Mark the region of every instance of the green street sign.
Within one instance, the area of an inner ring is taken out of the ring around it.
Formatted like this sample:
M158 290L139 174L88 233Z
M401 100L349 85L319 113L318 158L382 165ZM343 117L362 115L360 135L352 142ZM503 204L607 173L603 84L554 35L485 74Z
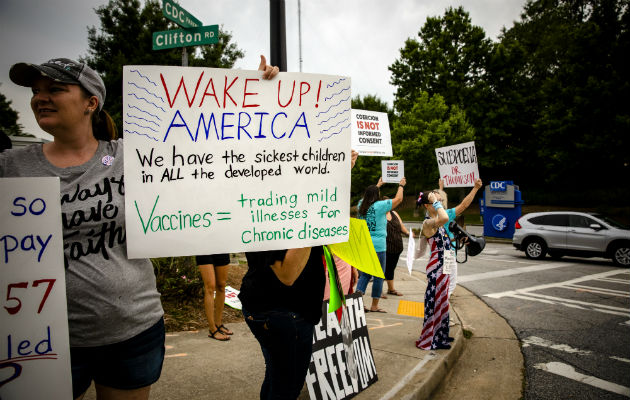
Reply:
M218 43L219 40L218 25L210 25L187 29L182 29L153 32L153 40L152 50L158 50L181 47L201 45L214 44Z
M163 8L162 6L163 15L180 26L184 28L189 28L202 27L203 23L199 20L193 16L187 11L177 4L171 0L163 0Z

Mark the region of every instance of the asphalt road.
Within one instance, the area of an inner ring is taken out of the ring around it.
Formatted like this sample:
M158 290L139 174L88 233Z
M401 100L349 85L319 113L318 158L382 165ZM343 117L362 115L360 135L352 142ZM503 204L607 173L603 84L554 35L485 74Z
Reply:
M546 259L537 261L527 259L522 252L516 251L510 244L489 243L479 256L469 258L468 262L459 266L458 283L477 295L506 320L515 331L521 343L526 365L525 399L622 399L630 397L630 270L616 267L609 260L597 258L583 259L565 257L559 260Z

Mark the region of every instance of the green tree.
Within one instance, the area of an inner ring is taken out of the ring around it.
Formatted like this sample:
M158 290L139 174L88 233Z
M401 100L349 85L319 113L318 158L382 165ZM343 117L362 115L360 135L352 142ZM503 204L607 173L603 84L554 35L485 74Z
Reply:
M18 122L18 112L14 110L11 106L11 101L7 99L4 94L0 93L0 129L7 135L13 135L20 136L22 133L22 126Z
M418 98L422 98L423 93L440 96L447 106L456 106L459 112L464 112L467 120L475 132L477 152L482 176L487 172L490 176L493 168L503 172L512 159L514 151L507 152L506 149L516 149L509 146L512 140L511 131L505 131L503 124L495 124L506 117L506 110L488 78L489 65L494 61L495 69L499 67L501 60L507 66L513 59L497 59L495 46L481 27L473 25L470 16L462 7L447 9L442 17L429 17L419 31L417 39L409 38L400 52L400 56L389 68L392 73L391 83L396 86L395 109L401 113L412 110Z
M483 96L486 61L492 50L492 42L486 36L484 30L480 27L472 25L469 14L461 7L455 8L448 8L443 17L428 17L418 34L419 39L408 38L400 52L400 57L389 68L392 74L391 82L396 88L395 108L400 111L411 109L416 98L423 92L441 95L447 104L453 104L470 108Z
M414 100L410 110L401 112L392 129L392 138L394 157L405 160L405 174L408 184L407 193L414 193L419 191L436 187L439 176L435 152L436 148L474 140L474 131L471 125L467 122L465 114L461 108L456 105L447 105L442 96L438 94L431 96L426 92L422 92Z
M538 0L527 3L521 20L505 33L502 42L513 48L518 47L522 53L520 67L517 74L523 81L521 96L525 98L530 128L529 136L535 138L535 148L530 147L531 155L539 165L537 178L541 187L572 195L568 201L584 205L596 200L601 194L589 197L591 191L583 192L585 181L606 189L609 201L615 196L627 202L628 189L618 178L629 174L628 135L630 128L630 66L627 60L630 48L629 25L630 17L629 2L625 0L569 0ZM513 115L520 110L512 109Z
M147 0L142 8L140 0L110 0L108 4L95 9L101 24L99 31L94 27L89 28L88 33L89 52L83 60L102 75L107 91L106 107L120 128L122 124L122 74L124 65L181 65L181 48L153 51L152 46L152 32L179 28L163 16L160 3L156 0ZM219 32L219 42L215 45L187 47L189 65L222 68L231 68L237 60L243 57L244 53L232 42L232 35L221 28Z

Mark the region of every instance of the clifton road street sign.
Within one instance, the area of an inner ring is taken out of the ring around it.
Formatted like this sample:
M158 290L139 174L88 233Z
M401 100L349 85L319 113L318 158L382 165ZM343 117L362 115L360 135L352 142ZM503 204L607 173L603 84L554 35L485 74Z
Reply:
M152 49L155 50L160 50L179 47L214 44L218 43L219 38L218 29L218 25L210 25L187 29L182 29L153 32Z

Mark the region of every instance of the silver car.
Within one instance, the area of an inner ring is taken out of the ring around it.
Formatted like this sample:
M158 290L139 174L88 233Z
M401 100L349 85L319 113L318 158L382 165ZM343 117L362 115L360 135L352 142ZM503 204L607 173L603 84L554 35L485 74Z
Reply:
M630 229L600 214L562 211L560 212L547 212L529 213L519 218L515 224L515 232L513 238L513 245L519 250L523 250L528 258L543 259L547 253L552 257L557 258L567 255L582 257L600 257L611 258L615 264L625 267L630 267Z

